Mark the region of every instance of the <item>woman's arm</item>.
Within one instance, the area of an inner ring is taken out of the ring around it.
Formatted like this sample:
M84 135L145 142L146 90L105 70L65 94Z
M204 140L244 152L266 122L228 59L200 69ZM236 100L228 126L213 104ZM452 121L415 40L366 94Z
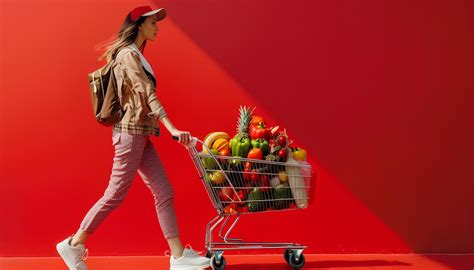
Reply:
M187 132L181 131L175 128L175 127L170 120L166 114L159 119L159 120L167 129L173 137L174 135L180 139L178 141L183 144L187 144L191 142L191 136L190 132Z
M167 116L165 116L161 118L160 121L167 129L171 134L176 133L178 131Z

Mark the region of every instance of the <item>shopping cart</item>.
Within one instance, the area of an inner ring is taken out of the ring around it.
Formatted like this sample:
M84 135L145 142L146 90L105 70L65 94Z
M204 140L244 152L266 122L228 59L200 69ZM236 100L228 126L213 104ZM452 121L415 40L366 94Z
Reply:
M282 162L252 159L232 156L215 155L203 142L197 138L193 137L191 142L186 146L212 203L217 211L217 216L208 223L206 229L205 244L207 251L206 257L211 258L211 267L220 270L225 269L226 263L223 253L227 250L276 249L284 249L284 260L295 269L301 268L305 263L303 252L306 246L298 243L252 242L245 242L241 239L228 237L232 230L236 225L242 215L275 211L297 210L306 208L310 202L310 196L315 178L309 163L300 161ZM212 234L219 225L218 237L223 241L215 241ZM201 150L197 150L197 142L202 146ZM174 135L173 140L179 140Z

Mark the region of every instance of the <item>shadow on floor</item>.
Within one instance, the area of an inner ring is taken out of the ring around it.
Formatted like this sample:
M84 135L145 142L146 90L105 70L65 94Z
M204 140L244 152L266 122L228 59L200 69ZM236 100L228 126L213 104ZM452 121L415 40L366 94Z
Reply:
M348 267L361 267L384 266L410 266L412 264L394 260L326 260L324 261L316 261L308 262L304 265L304 269L319 268ZM250 269L254 270L275 269L294 269L285 263L271 263L267 264L234 264L226 266L226 270L243 270Z

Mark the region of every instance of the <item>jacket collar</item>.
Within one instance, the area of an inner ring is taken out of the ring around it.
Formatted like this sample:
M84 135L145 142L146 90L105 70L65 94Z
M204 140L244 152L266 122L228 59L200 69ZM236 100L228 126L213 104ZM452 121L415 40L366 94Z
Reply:
M156 79L151 66L143 55L133 41L130 46L131 48L137 52L138 52L142 65L146 71L152 75L154 79Z

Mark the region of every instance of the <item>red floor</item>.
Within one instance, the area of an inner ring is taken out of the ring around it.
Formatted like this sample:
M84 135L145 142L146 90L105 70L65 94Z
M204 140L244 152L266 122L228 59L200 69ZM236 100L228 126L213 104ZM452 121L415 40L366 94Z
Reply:
M369 269L405 269L403 270L421 269L425 270L438 269L474 270L474 255L420 255L408 254L382 255L378 254L372 255L330 255L326 254L322 255L318 254L312 255L306 254L306 265L301 269L352 269L356 270ZM168 269L168 257L89 257L86 262L88 263L90 270L108 270L112 269L117 270L125 269L130 270L155 270ZM285 269L289 270L293 269L286 265L281 255L257 255L251 256L243 255L228 255L226 258L228 265L227 270L240 270L249 269L253 270L274 269ZM34 257L32 258L0 258L0 270L67 270L66 266L62 262L59 257Z

